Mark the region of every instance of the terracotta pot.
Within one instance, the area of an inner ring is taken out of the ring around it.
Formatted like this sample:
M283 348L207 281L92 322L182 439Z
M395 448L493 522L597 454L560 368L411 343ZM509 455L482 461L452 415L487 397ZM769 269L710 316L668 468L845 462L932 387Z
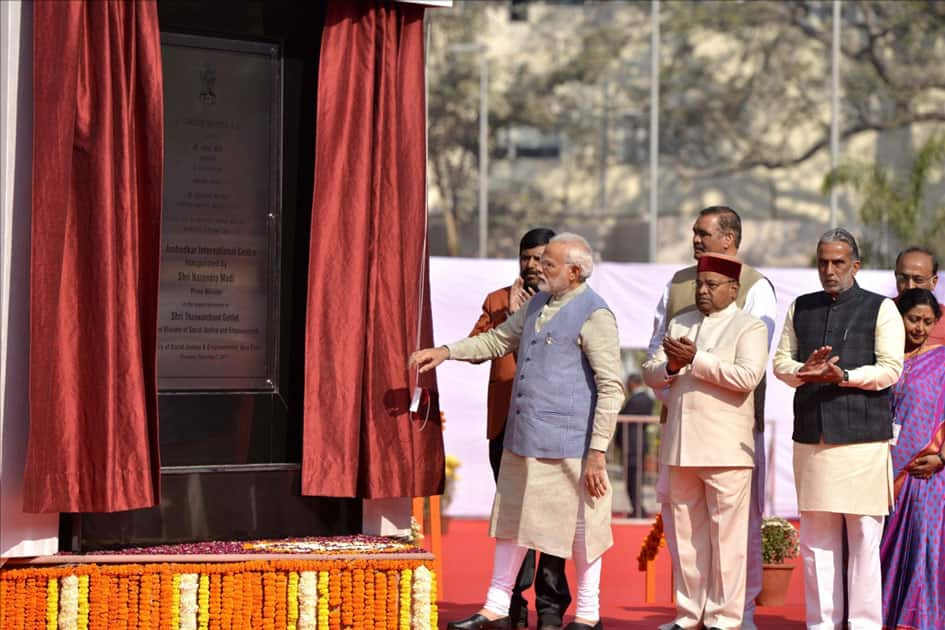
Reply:
M758 605L765 606L780 606L784 605L789 587L794 564L763 564L762 587L761 591L755 600Z

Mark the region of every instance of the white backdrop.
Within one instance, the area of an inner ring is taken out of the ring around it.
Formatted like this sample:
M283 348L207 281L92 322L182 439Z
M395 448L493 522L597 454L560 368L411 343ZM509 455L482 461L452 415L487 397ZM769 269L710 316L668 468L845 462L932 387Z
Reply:
M448 514L465 517L488 516L494 491L494 484L488 461L488 443L485 437L485 414L489 364L472 365L449 360L437 369L441 409L445 412L447 423L444 434L446 453L457 456L462 462ZM517 260L432 258L430 273L435 343L447 343L468 335L479 315L486 293L511 283L518 273ZM628 263L599 263L595 268L589 283L608 303L616 315L622 348L646 348L651 335L654 311L665 285L680 265ZM770 360L766 401L766 439L769 458L767 513L785 516L797 514L792 465L792 406L793 390L770 374ZM821 289L816 270L763 268L762 272L771 280L777 293L779 309L773 346L777 345L787 308L796 296ZM856 278L862 287L886 295L896 294L892 271L860 271ZM945 286L943 282L937 294L941 300Z

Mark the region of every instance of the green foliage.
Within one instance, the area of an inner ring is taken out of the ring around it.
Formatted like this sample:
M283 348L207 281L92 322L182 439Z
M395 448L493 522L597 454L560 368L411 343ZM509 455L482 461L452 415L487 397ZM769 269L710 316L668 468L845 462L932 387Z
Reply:
M799 546L798 533L795 527L785 519L777 517L764 518L761 528L762 552L763 564L780 564L797 557L799 553Z
M945 254L942 243L945 232L945 205L928 198L927 193L931 184L940 179L945 161L945 132L931 135L921 146L908 169L901 173L874 163L857 160L847 161L826 175L823 182L823 193L828 193L836 188L845 187L852 189L860 200L859 215L864 224L882 231L888 228L900 246L921 245L927 246L940 255ZM868 250L878 258L868 261L874 266L890 266L894 261L896 248L877 247L875 243L866 243Z

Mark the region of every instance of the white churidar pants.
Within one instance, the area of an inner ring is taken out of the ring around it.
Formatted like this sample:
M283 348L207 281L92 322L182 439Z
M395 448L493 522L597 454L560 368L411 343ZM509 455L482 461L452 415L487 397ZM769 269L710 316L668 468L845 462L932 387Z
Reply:
M595 622L599 619L599 598L602 563L602 555L592 562L588 562L585 539L585 525L582 501L580 505L572 551L577 577L576 617ZM527 549L508 539L496 539L493 573L484 608L493 613L502 616L508 616L512 593L516 577L519 571Z
M849 599L848 606L849 630L880 630L882 626L882 582L879 550L883 527L883 516L845 514L817 511L802 511L801 517L800 547L804 570L806 617L807 628L814 630L833 630L842 626L843 615L842 533L844 521L846 525L849 549L847 582Z

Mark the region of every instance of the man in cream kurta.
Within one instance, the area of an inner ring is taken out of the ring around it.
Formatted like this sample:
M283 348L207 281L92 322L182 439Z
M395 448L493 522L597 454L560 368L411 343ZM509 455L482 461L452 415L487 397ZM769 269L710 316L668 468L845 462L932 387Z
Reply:
M606 305L585 283L593 268L593 254L583 237L562 233L551 240L542 256L543 290L496 329L445 346L417 351L410 358L424 372L446 359L477 360L493 358L518 348L518 363L493 511L490 534L497 538L492 580L483 609L468 618L448 624L451 629L507 628L509 603L514 579L527 547L562 557L574 557L578 580L576 619L566 627L571 630L602 629L599 617L599 585L602 553L611 546L611 491L603 455L614 433L616 416L624 400L616 319Z
M807 627L818 630L842 627L844 606L842 560L843 532L846 528L849 558L847 577L849 629L882 629L882 589L879 547L884 518L892 501L892 468L888 441L892 436L888 388L896 382L902 370L905 332L893 301L860 288L853 279L860 266L857 243L848 231L838 228L824 233L817 246L818 271L824 291L799 296L791 305L774 360L775 376L797 389L794 400L794 469L801 522L800 544L804 570Z
M699 258L696 291L697 310L684 312L670 320L663 344L644 364L645 379L654 388L668 386L667 417L660 444L660 463L669 467L669 500L675 524L674 536L678 559L674 564L677 611L674 628L740 628L744 609L750 488L754 456L754 391L764 374L767 357L767 328L762 321L741 311L736 304L741 263L730 257L705 253Z

